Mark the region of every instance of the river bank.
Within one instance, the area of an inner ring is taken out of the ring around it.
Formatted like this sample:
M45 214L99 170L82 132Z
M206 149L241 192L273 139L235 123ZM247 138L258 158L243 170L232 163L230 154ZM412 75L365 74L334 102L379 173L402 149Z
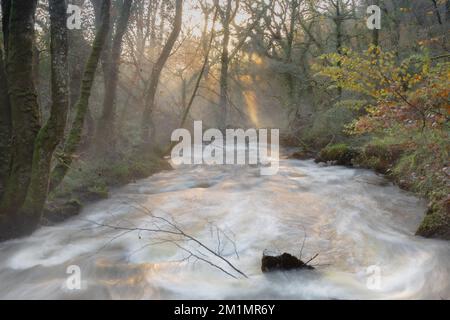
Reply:
M370 169L384 176L402 189L408 191L413 192L419 196L428 200L426 215L415 233L424 237L450 240L450 170L448 160L448 153L442 151L436 156L432 149L425 149L412 142L408 143L394 143L384 140L374 140L368 143L362 144L357 140L348 139L345 143L330 144L316 151L301 149L291 154L292 158L303 159L313 158L316 162L353 167ZM446 150L444 146L441 150Z
M111 190L150 176L158 172L172 169L171 165L158 153L153 151L147 152L141 153L133 153L105 161L100 161L94 158L78 159L73 165L59 188L49 195L48 200L45 207L41 224L47 226L62 222L74 216L78 215L85 206L96 201L108 198L110 194Z

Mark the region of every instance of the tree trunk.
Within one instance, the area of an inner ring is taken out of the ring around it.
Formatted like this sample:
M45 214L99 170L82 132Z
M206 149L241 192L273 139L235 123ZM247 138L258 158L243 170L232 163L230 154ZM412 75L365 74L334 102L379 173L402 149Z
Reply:
M439 9L438 5L437 0L432 0L433 5L437 20L440 25L444 24L443 23Z
M166 7L167 5L165 1L163 0L162 0L160 6L160 19L159 32L158 39L159 45L163 46L162 45L164 40L164 33L166 18Z
M37 0L12 1L11 6L8 35L9 34L7 62L6 70L11 109L12 133L11 166L6 186L0 206L0 232L2 236L14 231L9 228L17 218L17 213L25 199L30 180L35 139L40 127L38 100L32 75L33 69L33 52L35 12Z
M51 40L50 44L51 58L51 86L52 102L50 116L46 124L41 128L36 139L33 159L31 179L24 205L20 211L21 219L24 223L20 234L26 234L33 231L40 221L42 210L46 200L48 191L51 162L54 150L63 137L69 105L68 54L68 34L66 26L67 17L65 1L57 0L49 0L50 24L50 36Z
M225 129L227 125L228 111L228 79L229 57L229 52L228 48L230 39L230 34L231 4L232 0L228 0L227 5L224 16L223 18L222 16L223 34L221 60L220 85L220 93L219 108L223 113L221 128ZM216 5L219 6L218 2Z
M2 18L3 41L4 49L5 53L4 51L5 67L6 65L6 60L8 51L9 33L10 9L11 11L11 0L1 0Z
M89 99L102 49L109 31L111 0L104 0L102 6L102 14L103 12L102 24L96 34L89 58L85 67L81 88L80 97L76 105L76 114L72 124L72 126L64 146L63 154L59 160L59 162L51 173L50 191L54 190L61 182L66 174L72 163L73 157L79 146L83 129L83 126L89 103Z
M287 37L286 55L285 60L288 65L292 64L292 57L293 45L295 34L295 29L297 18L298 7L299 5L298 0L291 0L289 6L290 4L290 10L289 31ZM286 79L288 86L288 91L289 99L290 103L295 103L297 97L296 90L296 79L292 72L293 71L288 71L286 75Z
M336 51L338 54L342 54L342 50L343 42L342 37L343 39L342 28L342 23L343 23L341 11L341 7L340 0L337 0L335 5L336 11L336 16L334 20L336 28ZM340 100L342 96L342 89L340 86L337 88L338 94L338 99ZM340 63L338 63L338 67L342 67Z
M159 1L157 0L153 0L150 5L152 7L148 10L152 10L150 14L151 14L150 21L150 27L149 25L150 31L150 39L149 44L150 42L150 56L153 57L155 52L155 50L157 47L157 41L158 41L156 33L156 22L157 14L159 7ZM138 50L141 56L144 52L144 49L141 45L142 50ZM141 61L143 60L138 60Z
M82 78L83 72L83 68L86 62L87 57L89 53L89 45L83 36L83 33L76 29L74 30L68 30L69 48L70 53L69 58L69 66L70 84L69 88L70 92L70 101L69 114L74 110L76 102L78 101L80 93L80 89ZM79 6L83 6L85 0L75 0L77 1L72 1L72 3Z
M114 28L115 22L115 14L110 17L110 25L107 37L103 46L102 52L100 58L103 74L103 78L104 90L107 91L107 86L109 70L110 66L108 56L110 55L111 51L112 33ZM102 24L102 0L91 0L94 10L96 31L98 31ZM112 6L112 12L116 12L116 8L117 2L112 1L111 8Z
M378 47L379 45L379 33L380 33L378 29L376 28L374 28L372 32L372 43L373 45ZM375 0L374 3L374 5L378 5L376 6L380 7L380 2L379 0Z
M174 25L170 35L158 59L153 67L149 86L145 101L145 107L143 115L142 130L141 135L144 145L148 143L148 138L149 138L152 119L152 115L155 105L155 97L161 73L168 59L181 30L182 22L182 14L183 0L176 0L176 9Z
M96 140L100 154L105 155L108 150L113 151L115 144L115 112L116 114L115 105L116 95L121 53L122 45L122 40L127 28L131 10L132 0L125 0L123 4L120 17L117 24L112 46L111 55L107 58L109 59L108 64L109 64L106 87L103 104L103 111L97 127L97 136Z
M9 28L10 0L1 0L2 16L2 26L4 43L0 45L0 199L1 199L9 171L10 155L11 133L12 130L11 115L6 74L6 62L7 52L6 52Z
M4 183L7 178L9 169L10 151L11 129L11 113L8 94L7 89L7 82L4 61L3 57L4 57L2 46L0 46L0 198L3 193Z
M445 13L446 19L446 23L449 24L450 24L450 0L447 0L446 3L445 9L446 15Z

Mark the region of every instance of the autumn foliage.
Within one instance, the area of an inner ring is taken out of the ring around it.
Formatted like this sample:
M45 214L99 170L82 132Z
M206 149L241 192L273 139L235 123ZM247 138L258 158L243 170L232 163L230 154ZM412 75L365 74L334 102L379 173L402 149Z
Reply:
M359 94L360 100L347 101L350 106L362 110L364 114L356 120L350 128L353 133L363 133L384 131L397 126L407 129L443 128L447 123L450 111L449 101L450 87L450 63L429 56L426 52L410 56L400 61L394 52L384 52L380 48L372 46L362 54L349 49L343 50L342 54L332 53L321 57L322 64L316 66L319 75L329 78L332 82L332 86L339 87L354 94Z

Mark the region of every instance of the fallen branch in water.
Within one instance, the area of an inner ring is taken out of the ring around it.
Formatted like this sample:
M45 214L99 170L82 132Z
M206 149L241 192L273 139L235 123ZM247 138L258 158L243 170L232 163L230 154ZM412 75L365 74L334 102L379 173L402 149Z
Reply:
M146 232L160 234L164 234L179 237L174 239L164 239L164 243L171 243L188 254L188 257L182 260L189 260L191 257L204 262L232 277L237 279L238 277L217 264L214 263L206 258L208 256L197 250L198 254L187 248L180 245L179 242L193 242L208 253L221 261L231 268L235 272L245 278L249 278L246 274L240 270L222 255L222 251L220 241L219 243L217 252L210 248L199 240L184 231L177 225L167 218L155 215L149 209L142 206L132 206L136 209L144 213L153 219L154 228L130 227L118 225L112 225L107 223L103 223L91 220L83 219L99 227L103 227L115 230L120 230L125 232L113 237L108 243L108 244L126 234L133 232L138 232L139 238L142 238L141 233ZM217 227L216 230L219 240L221 235L225 235L226 240L233 242L222 230ZM236 256L237 256L237 252L235 244L233 243ZM156 222L160 222L164 225L162 226Z

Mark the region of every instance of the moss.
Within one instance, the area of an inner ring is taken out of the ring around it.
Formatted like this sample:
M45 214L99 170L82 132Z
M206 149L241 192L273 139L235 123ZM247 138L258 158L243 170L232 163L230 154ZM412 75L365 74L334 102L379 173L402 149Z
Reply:
M78 161L71 167L61 185L54 191L50 194L47 204L47 213L52 212L46 217L50 216L52 221L58 220L55 215L62 212L62 208L66 208L72 215L74 211L72 206L65 205L74 199L82 202L88 202L108 198L110 186L120 186L149 176L159 171L171 169L170 164L153 152L139 153L130 152L129 154L124 154L114 160L99 162L98 159L91 158Z
M352 165L352 159L357 155L357 151L353 148L346 144L341 143L339 144L331 145L324 148L320 151L316 159L316 162L322 162L335 161L339 165Z
M371 168L378 172L383 174L387 174L392 171L393 167L399 160L404 153L408 148L408 146L404 144L390 144L385 141L381 140L374 140L367 144L362 148L362 152L356 157L354 163L364 167Z
M434 131L430 130L413 135L409 133L406 138L399 135L386 136L381 138L375 138L363 147L362 152L354 159L355 164L375 170L386 175L402 188L414 192L430 201L428 212L417 231L417 235L446 239L450 239L450 216L449 201L450 188L448 184L448 152L449 148L448 137Z
M6 63L6 70L11 116L14 130L11 148L9 172L0 204L0 216L5 216L5 225L0 225L0 239L6 239L28 233L32 222L25 223L20 219L10 216L21 216L19 210L22 206L27 194L32 170L32 163L35 139L40 128L39 106L35 86L32 75L33 67L33 60L34 18L37 2L38 1L15 1L11 2L9 22L9 34L8 55Z
M448 206L449 201L447 200L446 204L444 203L436 203L430 207L424 219L415 234L426 237L437 237L443 239L450 240L450 214L448 209L449 205Z
M89 105L89 99L94 81L97 68L103 46L107 37L110 23L110 1L103 1L102 12L103 16L101 25L96 34L90 55L85 66L80 93L80 97L75 106L75 116L73 120L71 128L64 144L64 149L61 155L58 163L53 170L51 175L49 191L53 191L61 184L73 162L73 156L76 152L80 144L86 115Z

